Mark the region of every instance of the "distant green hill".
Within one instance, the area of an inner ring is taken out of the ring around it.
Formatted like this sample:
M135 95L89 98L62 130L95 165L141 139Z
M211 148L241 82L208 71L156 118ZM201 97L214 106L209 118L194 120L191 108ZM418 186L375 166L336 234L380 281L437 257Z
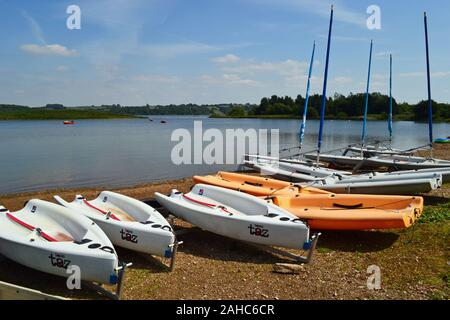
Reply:
M260 104L206 104L200 105L194 104L168 105L122 106L118 104L94 106L65 107L61 104L49 104L41 108L30 108L26 106L12 105L0 105L0 120L29 119L95 119L124 118L142 115L207 115L211 117L242 118L267 118L296 119L302 117L305 98L299 95L294 99L288 96L282 97L274 96L262 98ZM327 99L326 119L361 119L363 113L364 99L364 93L351 94L347 96L337 94ZM427 121L427 101L422 101L416 104L399 103L393 98L393 110L394 120ZM387 119L389 97L378 93L372 93L369 97L369 120L382 120ZM433 102L433 120L450 122L450 104ZM308 119L319 119L322 96L317 94L311 96L309 102Z
M130 115L126 115L116 114L100 110L92 110L70 109L66 108L62 109L34 108L30 108L25 106L7 105L0 105L0 120L60 120L83 119L103 119L126 118L130 118Z

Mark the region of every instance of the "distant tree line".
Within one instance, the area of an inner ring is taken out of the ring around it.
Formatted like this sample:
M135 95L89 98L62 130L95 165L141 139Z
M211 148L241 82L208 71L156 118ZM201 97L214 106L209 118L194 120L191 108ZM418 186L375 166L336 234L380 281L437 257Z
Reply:
M25 117L27 113L38 109L57 112L74 110L85 111L93 111L120 116L153 115L209 115L213 117L267 117L300 118L303 114L305 99L301 94L294 99L288 96L282 97L274 96L262 98L259 104L205 104L155 105L135 106L122 106L118 104L94 106L65 107L61 104L48 104L41 108L30 108L26 106L10 105L0 105L0 117L6 118L6 113L19 113ZM327 119L353 119L362 118L363 112L365 95L361 93L353 94L346 95L336 94L332 97L327 98L326 115ZM393 114L395 120L406 120L425 121L428 116L428 101L422 101L416 104L399 103L393 98ZM387 119L389 104L389 96L378 93L370 93L368 112L370 119ZM433 121L450 121L450 104L433 102ZM316 94L309 98L308 119L319 119L322 99L321 95Z
M295 100L289 96L281 97L275 95L262 98L260 104L249 110L241 106L236 106L230 109L228 116L233 117L263 117L265 116L302 117L305 101L304 96L298 95ZM334 97L327 98L326 113L326 118L343 119L359 118L363 116L365 94L361 93L353 94L351 93L347 96L335 93ZM393 98L393 114L395 119L402 120L411 120L422 121L427 119L428 115L428 101L422 101L417 104L399 103ZM389 96L378 93L371 93L369 97L368 114L370 114L372 119L387 119L389 104ZM450 104L438 103L433 100L433 118L437 121L450 121ZM308 118L313 119L319 119L322 99L322 95L315 94L310 96L308 110Z

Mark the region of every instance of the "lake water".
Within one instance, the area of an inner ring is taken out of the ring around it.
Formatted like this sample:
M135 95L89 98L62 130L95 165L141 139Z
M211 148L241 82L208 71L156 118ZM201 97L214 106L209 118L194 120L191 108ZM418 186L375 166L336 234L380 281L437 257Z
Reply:
M280 129L280 148L298 145L299 120L236 119L210 119L206 117L155 116L152 123L147 118L123 120L80 120L73 126L63 125L61 121L0 121L0 148L2 155L0 159L0 194L5 194L57 188L69 188L93 186L115 187L124 186L159 180L173 179L212 172L222 169L235 169L237 165L176 165L172 163L170 154L177 142L171 142L171 133L178 128L185 128L192 132L195 119L203 121L203 129L216 128L222 131L235 128ZM358 142L360 138L361 121L327 121L325 126L323 151ZM428 140L428 128L426 124L410 122L395 122L393 146L403 149L425 144ZM385 140L387 136L387 122L370 121L368 125L368 140L376 139ZM308 121L304 150L314 149L316 144L319 121ZM435 124L434 129L436 138L450 136L450 124ZM168 120L166 124L161 124L160 119Z

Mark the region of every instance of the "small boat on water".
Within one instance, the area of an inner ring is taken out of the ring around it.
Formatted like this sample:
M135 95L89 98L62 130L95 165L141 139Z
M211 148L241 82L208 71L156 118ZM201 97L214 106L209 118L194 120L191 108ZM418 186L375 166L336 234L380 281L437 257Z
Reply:
M74 125L75 123L75 121L73 120L67 120L62 122L64 123L62 124L67 125Z
M165 124L168 122L165 120L161 120L160 122L161 124Z
M262 245L275 246L297 249L308 249L312 242L308 226L301 220L287 211L275 205L253 196L241 192L203 184L196 184L189 193L185 194L174 189L169 196L159 193L155 193L156 198L159 203L175 215L205 230L234 239Z
M99 226L107 235L115 245L136 251L168 258L172 256L173 245L175 241L175 236L170 225L162 215L156 210L150 206L138 200L116 193L108 191L102 191L97 198L89 201L81 195L77 195L74 201L69 203L58 196L54 196L57 202L76 213L87 217L96 222Z
M118 258L112 243L101 229L89 219L81 215L74 214L70 210L56 204L40 200L30 200L23 209L12 213L4 207L0 205L0 253L18 263L37 270L59 276L67 277L73 273L67 273L70 266L80 267L82 280L108 284L116 284L118 279Z

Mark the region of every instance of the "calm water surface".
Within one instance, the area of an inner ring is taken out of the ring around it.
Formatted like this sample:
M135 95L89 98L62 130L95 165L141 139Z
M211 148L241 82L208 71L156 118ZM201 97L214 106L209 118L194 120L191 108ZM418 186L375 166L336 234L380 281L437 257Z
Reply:
M158 180L172 179L213 172L220 169L233 169L238 166L214 165L175 165L170 161L171 150L177 143L170 140L173 129L184 128L193 131L194 120L203 120L203 129L216 128L222 131L235 128L279 129L281 148L298 145L299 120L233 119L211 119L204 117L187 117L175 116L169 117L155 116L152 123L145 118L126 120L80 120L73 126L62 125L62 121L0 121L0 149L2 153L0 160L0 194L5 194L56 188L70 188L92 186L118 187ZM332 149L360 141L361 121L326 121L323 150ZM394 122L395 135L393 142L394 147L405 148L426 144L428 137L427 124L409 122ZM368 139L387 139L387 122L370 121L368 125ZM319 122L309 120L307 127L305 150L314 149L316 144ZM436 124L434 128L436 138L450 136L450 124ZM160 119L168 120L166 124L161 124Z

